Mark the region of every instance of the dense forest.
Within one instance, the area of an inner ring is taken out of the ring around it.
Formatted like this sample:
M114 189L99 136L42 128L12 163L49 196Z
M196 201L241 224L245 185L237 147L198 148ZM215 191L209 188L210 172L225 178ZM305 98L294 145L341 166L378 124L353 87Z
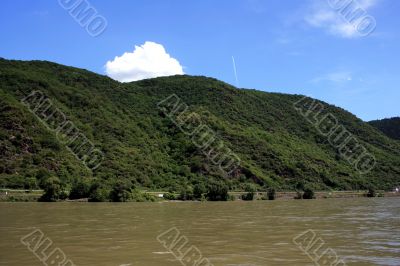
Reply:
M369 124L375 127L381 131L389 137L395 139L400 140L400 117L392 117L394 118L390 118L379 120L370 121Z
M47 188L47 200L53 200L54 194L60 198L69 196L73 198L88 197L98 202L111 198L115 201L123 201L128 197L145 197L138 192L144 189L155 191L165 191L198 198L205 197L216 200L225 199L227 190L326 190L330 189L343 190L374 188L379 189L391 189L400 183L400 142L391 139L374 127L342 109L319 101L315 101L325 107L323 112L331 115L356 138L358 143L376 157L376 164L370 172L362 173L346 160L321 132L295 107L297 102L302 101L302 96L273 93L237 88L212 78L185 75L157 78L128 83L120 83L107 77L84 70L44 61L15 61L0 59L0 187L33 189ZM25 104L24 100L35 91L45 95L55 108L73 124L80 133L101 152L103 156L96 167L87 167L87 157L74 154L62 138ZM198 143L204 136L200 137L197 142L174 119L186 122L187 130L193 129L196 123L205 126L219 142L218 147L214 147L207 153L200 149ZM237 163L231 172L218 165L210 154L222 145L225 151L237 158ZM190 112L182 112L173 119L166 111L174 112L177 106L167 102L166 108L160 108L160 104L172 95L187 107Z

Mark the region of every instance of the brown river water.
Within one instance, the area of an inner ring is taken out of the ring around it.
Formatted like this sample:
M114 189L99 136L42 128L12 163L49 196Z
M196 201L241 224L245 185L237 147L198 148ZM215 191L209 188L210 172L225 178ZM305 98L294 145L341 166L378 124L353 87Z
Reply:
M400 265L400 198L361 198L357 199L343 199L235 202L172 202L148 203L0 203L0 265L24 266L49 265L63 265L130 266L215 265L238 266L267 265Z

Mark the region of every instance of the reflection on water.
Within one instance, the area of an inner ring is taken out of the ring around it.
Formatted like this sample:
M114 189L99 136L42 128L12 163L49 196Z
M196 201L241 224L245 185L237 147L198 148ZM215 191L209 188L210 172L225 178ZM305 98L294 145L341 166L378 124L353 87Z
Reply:
M34 266L43 264L20 242L20 238L38 228L77 265L116 266L124 265L169 266L182 264L157 240L157 236L175 226L183 236L216 266L223 265L248 265L314 265L311 259L293 243L292 239L310 228L325 242L324 247L333 249L339 257L345 260L347 265L400 265L400 198L384 198L364 199L343 199L299 201L276 201L203 203L197 202L129 203L122 204L102 203L0 203L1 216L0 221L0 265Z

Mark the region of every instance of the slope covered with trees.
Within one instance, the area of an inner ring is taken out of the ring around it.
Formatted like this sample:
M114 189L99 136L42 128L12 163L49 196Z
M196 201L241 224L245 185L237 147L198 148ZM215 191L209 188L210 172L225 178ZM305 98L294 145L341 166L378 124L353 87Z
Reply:
M345 110L320 102L375 158L377 162L373 170L363 175L339 155L338 151L329 142L293 105L303 97L296 95L291 95L239 89L212 78L187 76L175 76L152 79L129 83L120 83L107 77L84 70L43 61L13 61L0 59L0 187L21 188L36 188L46 186L49 182L79 195L82 190L101 199L116 185L132 190L136 189L163 190L174 192L200 190L205 186L224 184L231 190L242 190L250 184L258 189L294 190L309 187L313 189L364 189L372 186L381 189L390 189L400 183L400 144ZM52 130L46 126L20 101L33 91L40 91L105 155L101 163L93 172L67 149ZM208 126L223 143L228 148L240 159L240 166L233 172L227 174L214 164L173 121L160 110L158 103L174 94L189 107L190 111L196 113L203 124ZM124 197L116 191L115 196Z
M380 120L376 120L368 122L371 125L375 127L381 131L389 137L398 140L400 140L400 117L392 117L394 118L389 118Z

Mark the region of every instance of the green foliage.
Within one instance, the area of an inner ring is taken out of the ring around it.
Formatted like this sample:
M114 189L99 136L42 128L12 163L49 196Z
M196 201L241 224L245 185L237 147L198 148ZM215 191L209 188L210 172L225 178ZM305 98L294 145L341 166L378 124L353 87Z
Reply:
M375 127L389 137L398 140L400 140L400 117L393 117L393 118L378 120L367 122L371 125Z
M193 200L194 198L194 194L193 189L190 185L189 187L185 187L181 189L179 195L178 199L181 200L185 201L188 200Z
M233 195L228 194L228 199L226 200L231 201L235 201L236 199L237 198ZM202 201L207 199L203 198L202 197Z
M250 201L254 200L254 194L255 196L254 192L248 192L248 193L241 195L241 199L245 201Z
M147 193L144 193L136 189L135 188L132 192L130 199L130 201L139 202L153 202L157 201L157 198L154 196Z
M38 186L36 178L32 177L30 177L25 179L25 183L24 188L27 189L31 190L36 189L38 189Z
M207 190L206 186L202 183L194 185L193 191L193 195L194 199L199 200L201 200L207 192Z
M132 192L132 185L127 182L121 181L117 181L113 186L110 193L110 200L113 202L126 202L131 200L133 195Z
M176 200L177 198L174 193L165 193L163 198L167 200Z
M56 177L49 177L44 183L44 193L40 199L40 201L54 202L55 201L62 200L66 199L68 194L65 192L64 187L61 183L59 179Z
M110 195L110 189L102 184L96 180L92 184L89 191L89 199L87 199L91 202L105 202L109 201Z
M368 190L367 194L365 195L368 197L376 197L377 195L377 194L374 188L370 187Z
M250 201L254 200L254 196L255 196L256 189L255 185L251 184L246 184L245 186L245 190L247 193L242 195L242 200L249 201Z
M228 188L224 183L220 182L213 181L208 185L207 198L208 200L213 201L227 201L228 199Z
M111 199L121 201L132 200L132 187L114 187L115 180L120 180L138 188L176 192L185 198L224 200L228 197L224 190L241 190L244 184L252 183L258 190L263 187L273 187L280 190L302 190L310 183L315 190L333 189L338 190L365 189L371 185L379 189L389 190L400 183L400 142L390 139L370 125L342 109L321 102L326 108L325 112L333 114L379 162L370 173L361 176L357 170L339 155L324 136L292 106L302 96L238 89L214 79L205 77L179 76L157 78L128 83L120 83L103 76L83 70L42 61L16 61L0 59L0 186L12 188L34 188L36 178L36 185L43 188L49 177L56 176L65 187L72 186L73 194L83 195L75 185L77 177L87 180L96 179L99 185L90 189L89 198L93 201L105 201ZM42 122L19 101L34 90L41 90L91 142L104 153L105 157L100 167L93 171L88 170ZM157 108L157 103L174 93L189 106L189 111L198 114L202 124L208 126L220 141L241 159L240 167L228 175L193 144L191 137L185 134ZM194 191L184 191L191 187Z
M83 180L79 180L72 185L69 196L69 199L75 199L88 198L90 195L90 187L89 183Z
M276 190L273 188L269 188L267 194L268 200L275 200L276 196Z
M313 199L315 198L315 194L313 190L310 188L306 188L304 191L302 198L305 199Z

